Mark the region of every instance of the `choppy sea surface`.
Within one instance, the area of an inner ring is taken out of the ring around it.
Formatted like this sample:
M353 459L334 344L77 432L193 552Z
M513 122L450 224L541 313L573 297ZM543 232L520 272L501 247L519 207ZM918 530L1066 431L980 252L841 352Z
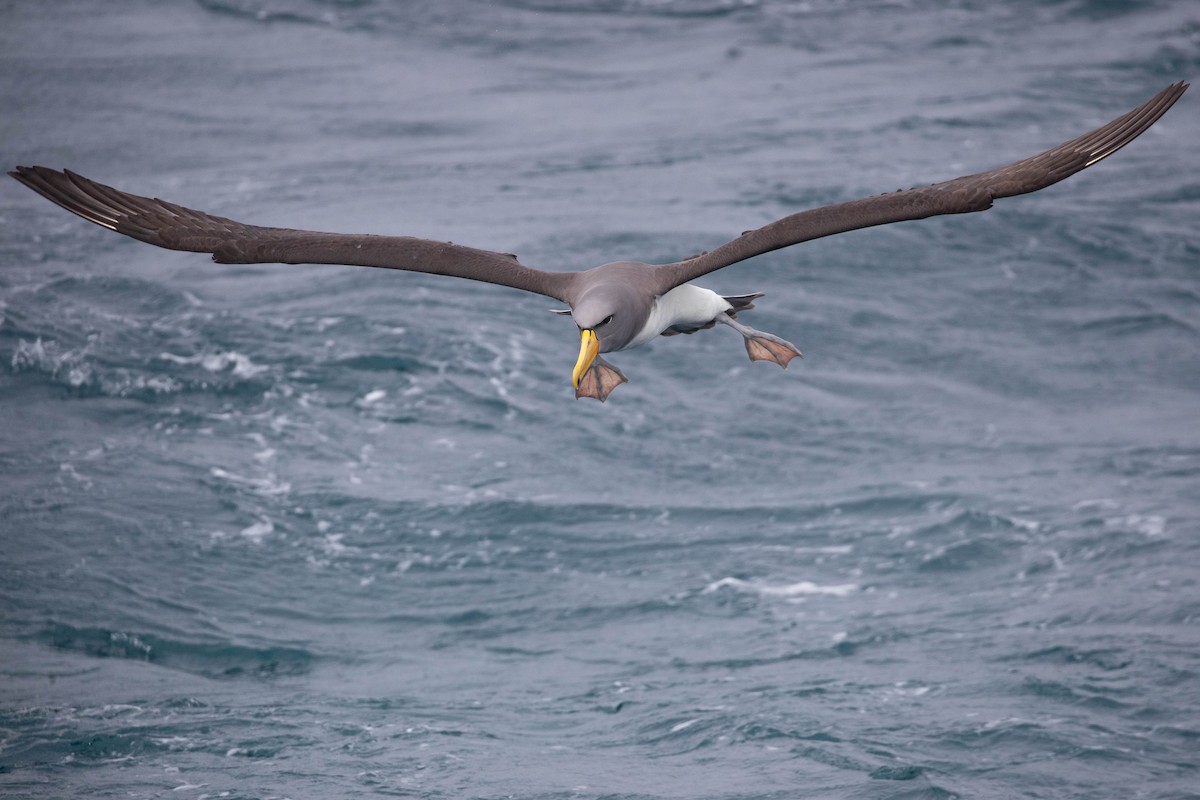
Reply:
M1098 798L1200 798L1200 96L1194 88L1156 127L1110 160L1041 193L1002 201L990 212L862 231L777 252L714 274L704 284L727 293L767 292L746 321L797 343L808 356L787 370L748 362L737 334L715 329L610 357L632 379L604 404L575 400L569 381L578 335L546 299L488 285L353 267L212 264L206 256L155 249L79 221L6 178L0 188L0 796L16 798ZM516 254L533 267L574 270L617 259L677 260L795 210L979 171L1040 151L1126 112L1172 81L1200 78L1200 6L1195 3L761 0L465 0L404 4L371 0L0 2L0 152L4 165L45 164L252 223L434 237Z

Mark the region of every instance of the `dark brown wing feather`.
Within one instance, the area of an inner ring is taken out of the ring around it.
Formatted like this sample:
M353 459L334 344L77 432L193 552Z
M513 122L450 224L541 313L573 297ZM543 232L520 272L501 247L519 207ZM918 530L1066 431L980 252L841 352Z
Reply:
M18 168L8 174L61 207L100 226L164 248L210 253L218 263L300 263L352 265L415 271L478 280L546 295L566 302L564 295L573 273L553 273L532 269L519 263L515 256L420 238L328 233L248 225L160 200L129 194L76 174L36 166Z
M990 208L994 199L1036 191L1054 184L1116 152L1146 130L1168 110L1189 86L1181 82L1169 86L1143 105L1101 127L1040 154L1000 168L935 184L813 209L788 216L744 235L706 254L659 267L660 293L703 275L760 254L818 238L872 226L939 215L982 211Z

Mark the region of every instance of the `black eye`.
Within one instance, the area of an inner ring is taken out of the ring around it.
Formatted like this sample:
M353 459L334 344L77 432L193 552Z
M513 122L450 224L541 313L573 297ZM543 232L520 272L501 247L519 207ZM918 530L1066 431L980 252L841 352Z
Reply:
M606 325L610 323L613 319L613 315L609 315L596 326L601 327Z

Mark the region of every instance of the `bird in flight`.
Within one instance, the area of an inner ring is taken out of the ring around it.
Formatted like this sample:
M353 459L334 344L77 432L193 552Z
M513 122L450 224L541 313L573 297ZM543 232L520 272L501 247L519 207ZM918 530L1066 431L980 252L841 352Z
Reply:
M995 199L1041 190L1104 159L1142 134L1177 101L1189 85L1178 81L1137 108L1096 129L1039 154L998 168L938 183L802 211L747 232L711 251L666 265L624 261L575 272L547 272L522 265L514 255L415 237L332 233L250 225L164 201L126 193L71 172L39 167L18 167L8 174L64 209L108 229L160 247L211 254L216 263L338 264L407 270L489 282L547 296L567 304L580 333L580 351L571 377L578 397L591 397L603 402L614 388L627 381L622 372L599 355L643 345L660 335L691 333L722 324L742 335L750 360L773 362L785 368L801 351L780 337L748 327L737 319L761 294L725 297L691 283L704 275L764 253L830 235L895 222L987 210Z

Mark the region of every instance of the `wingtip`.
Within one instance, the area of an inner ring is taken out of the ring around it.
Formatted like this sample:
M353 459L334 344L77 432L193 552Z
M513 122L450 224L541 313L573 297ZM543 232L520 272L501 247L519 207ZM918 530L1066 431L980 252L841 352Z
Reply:
M29 181L45 175L47 173L53 174L58 172L57 170L37 165L26 166L18 165L13 170L8 170L8 175L24 183L28 183Z
M1160 94L1166 96L1170 96L1170 104L1172 104L1182 96L1190 87L1190 83L1183 80L1179 80L1165 88Z

